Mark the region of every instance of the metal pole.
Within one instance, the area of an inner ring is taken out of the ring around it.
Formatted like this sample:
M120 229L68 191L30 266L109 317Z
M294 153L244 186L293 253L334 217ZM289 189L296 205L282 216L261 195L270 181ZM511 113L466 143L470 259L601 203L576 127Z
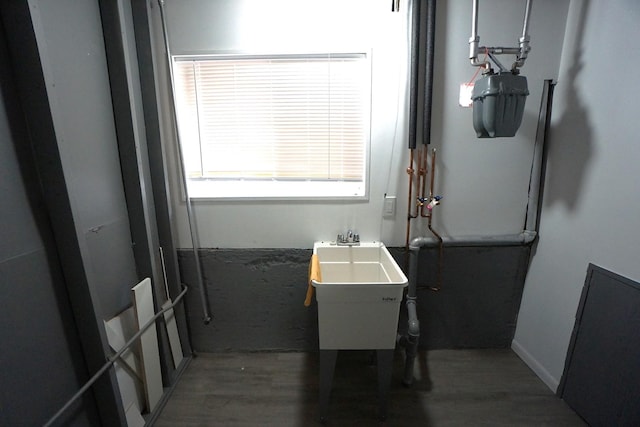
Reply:
M512 67L514 71L518 68L523 66L528 56L528 54L531 49L530 45L529 26L530 15L532 4L532 0L527 0L525 9L525 13L523 23L523 28L522 35L519 40L519 51L517 59L514 63Z
M474 39L478 38L477 28L478 26L478 0L473 0L472 5L472 24L471 39Z
M208 324L211 320L211 316L209 308L209 302L204 285L201 264L199 256L199 242L196 224L188 188L188 182L184 168L184 157L182 145L179 136L177 114L175 107L175 90L173 82L174 75L170 52L167 27L164 8L164 0L158 0L163 30L163 35L167 58L167 62L170 76L169 80L172 117L179 160L179 167L186 198L186 205L195 265L203 312L203 323Z
M122 355L133 343L137 341L140 337L159 317L164 315L165 312L172 309L180 302L187 292L188 288L185 286L184 290L177 296L174 302L160 311L155 315L134 335L127 341L121 349L107 359L108 360L76 394L70 398L67 402L54 416L50 418L44 426L48 427L54 424L60 416L64 414L67 409L77 400L122 356Z
M469 56L472 66L479 66L484 65L485 62L478 62L478 53L479 39L477 27L478 27L478 0L473 0L472 5L472 23L471 36L469 40Z
M529 37L528 33L529 29L529 21L532 3L531 0L527 0L526 4L526 8L524 17L523 28L522 36L523 40L524 38L528 39Z
M552 80L545 80L543 90L538 118L534 148L530 174L527 208L525 215L524 230L539 232L539 212L541 205L541 200L545 177L545 157L547 148L546 143L547 135L550 124L554 84Z

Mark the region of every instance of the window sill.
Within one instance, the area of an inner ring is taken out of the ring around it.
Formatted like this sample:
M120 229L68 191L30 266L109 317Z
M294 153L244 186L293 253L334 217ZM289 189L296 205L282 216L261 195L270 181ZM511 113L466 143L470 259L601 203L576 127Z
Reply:
M366 187L364 182L333 181L288 181L266 180L228 180L206 179L192 179L187 182L190 199L199 200L289 200L321 200L344 199L363 200L367 199Z

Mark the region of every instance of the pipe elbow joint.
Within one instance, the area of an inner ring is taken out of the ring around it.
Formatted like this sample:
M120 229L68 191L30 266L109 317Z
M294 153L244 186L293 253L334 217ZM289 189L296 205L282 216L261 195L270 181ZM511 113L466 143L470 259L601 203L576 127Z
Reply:
M412 251L417 251L421 249L423 247L428 245L431 241L431 239L423 236L419 236L412 239L409 244L409 250Z
M411 337L416 337L416 338L420 336L420 331L419 320L417 319L409 319L408 324L408 335Z
M420 329L419 322L417 314L416 305L416 298L409 298L406 303L408 316L408 333L409 337L413 337L417 338L420 334Z

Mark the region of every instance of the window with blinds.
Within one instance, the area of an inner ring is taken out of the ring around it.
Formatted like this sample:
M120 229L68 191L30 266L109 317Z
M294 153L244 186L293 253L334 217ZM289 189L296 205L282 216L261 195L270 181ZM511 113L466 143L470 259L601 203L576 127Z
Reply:
M366 177L369 136L370 64L366 53L349 54L279 55L264 56L222 55L199 57L174 57L174 88L179 131L190 197L216 197L233 198L256 197L296 198L303 197L364 197L366 193Z

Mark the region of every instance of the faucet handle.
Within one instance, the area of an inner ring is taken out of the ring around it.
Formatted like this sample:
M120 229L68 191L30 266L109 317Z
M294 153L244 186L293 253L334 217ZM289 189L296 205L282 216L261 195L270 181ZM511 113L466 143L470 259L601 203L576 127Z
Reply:
M348 230L346 234L338 234L336 239L336 243L339 245L350 246L355 245L359 245L360 239L359 234L355 233L354 233L352 229Z

